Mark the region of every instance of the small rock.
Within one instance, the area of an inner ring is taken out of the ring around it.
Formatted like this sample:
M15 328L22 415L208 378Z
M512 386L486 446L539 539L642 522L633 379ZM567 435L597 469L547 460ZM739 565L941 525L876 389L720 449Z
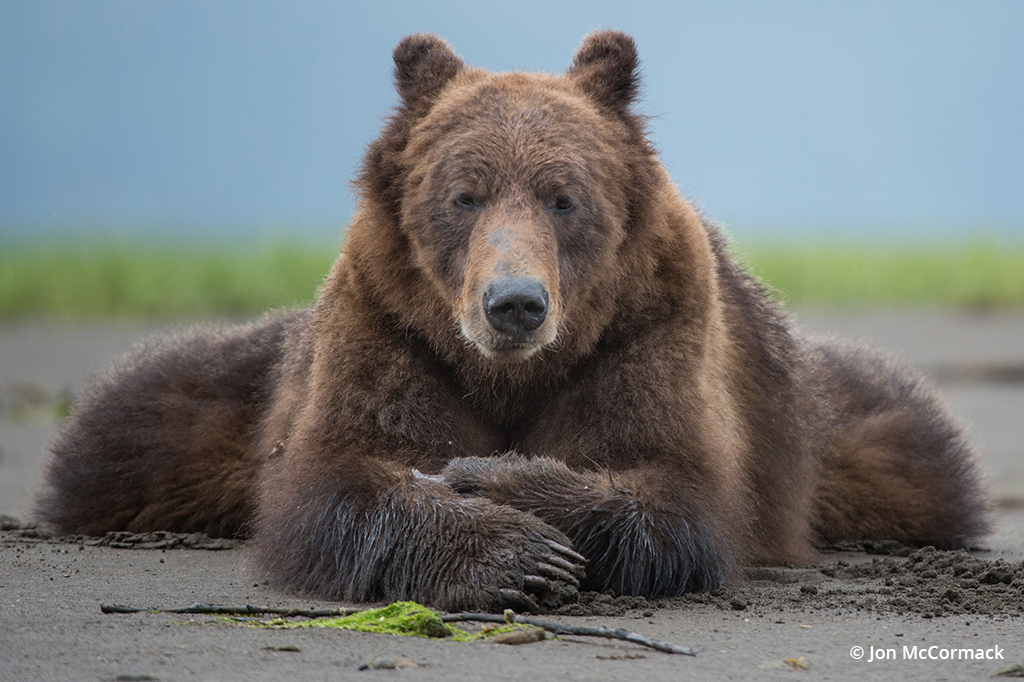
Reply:
M1007 585L1012 583L1013 579L1013 574L1008 570L1001 567L994 567L981 575L978 579L981 584L988 584L993 585L1002 583Z
M953 603L958 603L962 598L962 594L957 590L952 588L948 588L943 594L943 598Z
M502 644L516 645L533 643L544 640L546 636L543 628L533 626L519 627L514 630L502 632L487 636L487 641Z

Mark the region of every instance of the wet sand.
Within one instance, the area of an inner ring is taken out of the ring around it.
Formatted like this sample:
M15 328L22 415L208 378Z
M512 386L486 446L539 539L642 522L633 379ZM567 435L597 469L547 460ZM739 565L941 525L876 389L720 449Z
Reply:
M586 594L577 616L553 615L547 618L575 624L621 627L696 649L697 657L669 655L628 643L570 637L515 647L484 642L462 643L331 630L265 630L227 623L212 616L159 614L101 614L100 603L172 607L197 602L282 607L339 606L300 598L253 583L245 571L243 546L227 549L147 548L145 539L115 543L54 538L12 522L0 534L0 680L86 679L237 680L291 678L332 680L391 675L423 680L528 679L768 679L807 675L823 679L962 679L988 677L1010 664L1024 661L1024 429L1024 313L977 315L921 310L844 312L804 310L797 314L798 323L810 331L867 339L897 352L936 378L956 411L970 424L999 506L997 532L970 555L922 552L888 545L832 547L814 567L753 569L741 583L710 594L649 602ZM162 327L112 324L80 326L30 323L0 328L0 512L26 519L32 491L38 484L45 443L55 426L54 408L138 338ZM358 671L359 666L380 656L415 660L420 667L398 671Z

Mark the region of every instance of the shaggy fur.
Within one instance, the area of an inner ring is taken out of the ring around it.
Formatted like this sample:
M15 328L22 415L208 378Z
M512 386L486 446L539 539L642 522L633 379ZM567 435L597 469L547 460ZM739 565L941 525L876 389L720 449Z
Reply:
M322 597L355 601L413 599L448 609L546 608L573 600L578 587L657 597L716 588L743 563L801 563L813 559L815 543L867 537L956 548L987 531L986 503L971 447L934 392L919 376L867 350L796 336L759 283L735 265L719 232L682 199L658 161L632 105L639 87L634 41L620 32L589 35L564 75L493 73L467 67L442 39L418 34L402 40L394 55L400 105L366 155L357 183L361 198L344 247L313 308L224 332L202 332L142 350L90 390L55 442L38 516L61 532L164 529L250 535L252 569L279 585Z

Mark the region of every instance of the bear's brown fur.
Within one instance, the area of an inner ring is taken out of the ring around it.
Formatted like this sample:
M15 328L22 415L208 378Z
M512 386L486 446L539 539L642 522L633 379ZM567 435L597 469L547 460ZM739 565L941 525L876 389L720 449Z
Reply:
M141 352L91 390L56 440L38 515L56 529L71 533L158 529L250 535L253 570L280 585L324 597L356 601L414 599L446 608L552 607L575 597L577 587L656 597L716 588L742 563L802 563L814 558L813 544L840 539L884 538L953 549L986 531L986 504L970 446L931 389L916 375L866 350L795 335L761 286L733 262L718 231L678 194L645 137L643 122L631 109L639 86L633 39L615 31L588 36L565 75L494 73L467 67L440 38L409 36L394 51L400 105L369 150L357 183L361 199L344 247L313 308L224 332L202 332Z

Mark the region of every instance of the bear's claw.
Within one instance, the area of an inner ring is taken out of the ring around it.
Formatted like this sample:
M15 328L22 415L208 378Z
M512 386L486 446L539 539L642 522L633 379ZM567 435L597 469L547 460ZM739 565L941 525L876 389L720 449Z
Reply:
M541 610L534 599L519 590L509 589L500 589L498 592L500 597L505 604L521 611L538 612Z
M550 554L543 557L544 561L551 566L559 568L571 574L578 579L582 578L585 574L585 570L583 566L578 563L574 563L554 554Z
M584 556L565 546L553 540L544 538L544 541L549 547L573 562L580 564L586 564L588 560Z
M543 576L560 580L573 586L578 588L580 584L579 580L570 573L560 568L544 563L540 563L537 568L539 573Z
M535 575L526 575L524 578L524 587L528 590L535 592L541 592L551 590L551 583L545 578Z

